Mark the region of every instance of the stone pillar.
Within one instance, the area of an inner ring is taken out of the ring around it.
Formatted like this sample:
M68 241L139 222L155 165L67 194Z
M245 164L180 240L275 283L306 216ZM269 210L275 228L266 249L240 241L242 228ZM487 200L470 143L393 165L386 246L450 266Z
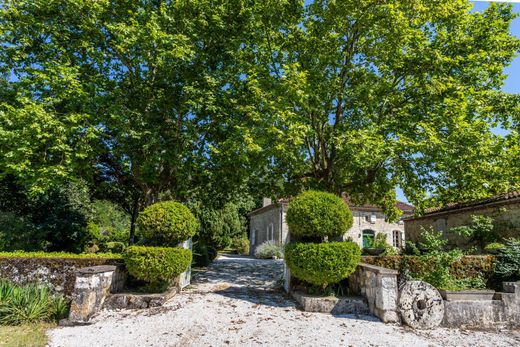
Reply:
M87 323L91 317L101 309L106 298L109 294L113 285L116 287L120 287L119 281L122 277L116 274L117 266L103 265L79 269L76 274L76 280L70 308L69 319L62 324L78 324Z
M353 274L349 278L349 286L352 293L365 297L369 307L369 311L386 323L391 323L400 322L397 307L398 288L397 279L398 272L394 270L380 267L363 263L360 263Z

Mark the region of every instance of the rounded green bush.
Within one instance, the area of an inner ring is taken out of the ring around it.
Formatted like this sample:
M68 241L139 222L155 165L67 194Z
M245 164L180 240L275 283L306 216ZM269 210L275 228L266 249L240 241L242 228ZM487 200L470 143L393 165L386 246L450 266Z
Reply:
M185 271L191 263L192 259L192 254L191 250L177 247L157 247L135 246L130 246L124 251L123 256L124 261L129 273L136 278L151 283L155 283L172 280Z
M353 226L353 218L352 213L346 203L339 197L331 193L314 191L310 190L301 194L289 203L287 214L287 221L291 235L297 238L312 238L337 237L344 235L347 230Z
M361 258L361 252L359 246L352 242L309 243L297 243L289 243L285 248L285 260L293 276L311 284L323 287L336 283L348 277L355 269Z
M138 229L137 234L142 240L143 244L154 246L175 246L195 235L199 227L199 223L191 211L187 207L180 203L173 201L165 201L151 205L144 209L139 215L137 222Z

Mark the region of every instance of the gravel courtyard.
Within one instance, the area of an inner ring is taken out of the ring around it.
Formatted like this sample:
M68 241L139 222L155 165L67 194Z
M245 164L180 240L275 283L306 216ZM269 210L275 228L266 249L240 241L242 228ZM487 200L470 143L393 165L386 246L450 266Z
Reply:
M129 311L105 311L96 317L93 325L59 328L49 331L50 346L60 347L139 346L344 346L520 346L520 332L481 332L441 329L429 331L416 331L396 326L383 324L372 316L337 316L299 311L292 300L276 289L282 274L283 261L259 260L237 256L222 256L206 271L197 275L192 287L172 299L166 306L149 310Z

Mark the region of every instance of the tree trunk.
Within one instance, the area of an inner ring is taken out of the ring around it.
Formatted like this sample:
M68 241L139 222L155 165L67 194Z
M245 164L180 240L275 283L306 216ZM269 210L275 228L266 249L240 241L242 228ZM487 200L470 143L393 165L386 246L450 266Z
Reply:
M132 205L131 219L130 232L129 243L132 244L135 242L135 225L139 210L139 199L137 196L134 200L133 207Z

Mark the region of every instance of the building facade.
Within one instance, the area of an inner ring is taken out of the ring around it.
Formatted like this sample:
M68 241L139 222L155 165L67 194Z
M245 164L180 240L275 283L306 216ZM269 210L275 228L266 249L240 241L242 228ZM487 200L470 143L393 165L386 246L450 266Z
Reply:
M355 205L348 203L353 215L353 226L346 232L342 238L344 240L351 240L356 243L362 248L367 247L372 239L379 233L385 233L387 242L397 248L403 247L405 238L404 225L402 220L395 222L388 222L381 208L373 205ZM289 237L289 229L286 222L286 214L289 201L283 200L274 203L269 199L264 199L263 207L249 213L250 226L249 230L251 255L253 254L257 246L267 241L273 241L281 245L287 244ZM404 217L411 216L414 210L413 206L398 201L396 206L402 211Z
M424 214L420 216L410 217L404 219L406 239L415 242L421 241L422 230L432 227L434 230L443 232L443 237L448 240L449 244L455 246L463 248L469 246L466 239L450 232L451 228L470 224L472 215L484 215L493 218L494 222L494 230L500 238L520 237L520 190L483 199L462 203L457 203L442 207L427 209Z

